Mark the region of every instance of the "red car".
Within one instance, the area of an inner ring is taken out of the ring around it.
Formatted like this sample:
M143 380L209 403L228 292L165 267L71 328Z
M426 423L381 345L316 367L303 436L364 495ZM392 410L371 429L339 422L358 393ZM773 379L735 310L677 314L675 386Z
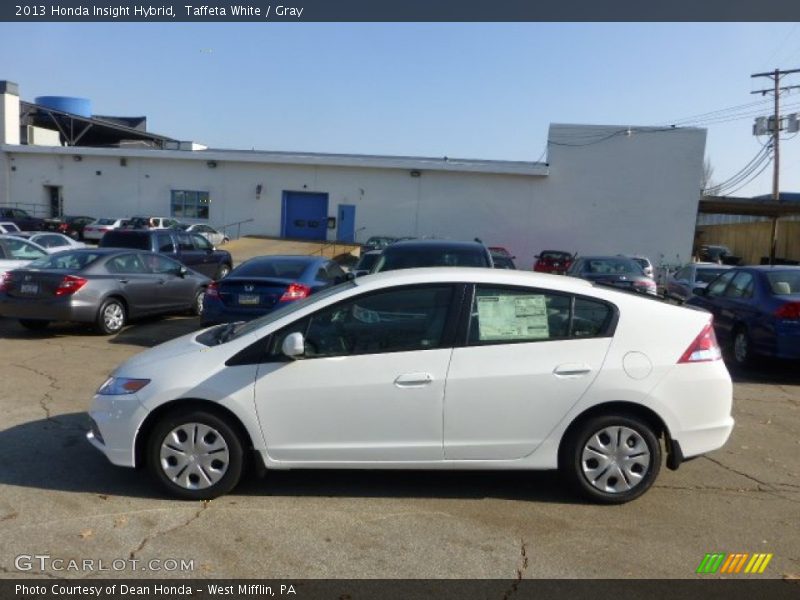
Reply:
M572 263L574 258L573 254L567 252L550 250L545 250L536 256L537 260L534 266L533 271L540 272L558 274L563 274L568 270Z

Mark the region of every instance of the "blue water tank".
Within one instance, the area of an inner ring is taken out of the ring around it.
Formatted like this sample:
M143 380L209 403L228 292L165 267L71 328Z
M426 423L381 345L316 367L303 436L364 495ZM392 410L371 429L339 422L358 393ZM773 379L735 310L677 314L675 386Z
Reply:
M73 114L85 117L92 117L92 109L91 100L86 98L59 96L41 96L35 98L35 104L56 110Z

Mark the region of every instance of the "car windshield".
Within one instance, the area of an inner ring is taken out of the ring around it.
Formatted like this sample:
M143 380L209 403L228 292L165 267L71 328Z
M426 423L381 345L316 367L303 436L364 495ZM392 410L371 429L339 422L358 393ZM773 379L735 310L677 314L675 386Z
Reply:
M638 265L644 269L650 266L649 261L648 259L642 258L635 258L631 259L634 260Z
M643 271L637 263L629 259L606 258L604 259L587 259L586 263L588 272L594 274L625 274L642 275Z
M384 251L372 272L380 272L412 268L449 266L450 267L489 267L485 253L467 248L444 247L446 248L431 248L405 249L393 251Z
M28 265L28 268L34 269L51 270L82 270L100 258L103 254L90 252L60 252L60 253L44 257L34 261Z
M703 269L697 269L695 280L698 283L703 283L707 284L714 280L721 274L727 270L724 269L705 268Z
M218 339L217 343L223 343L247 335L276 321L294 312L351 288L357 285L352 281L348 281L322 290L303 299L285 305L261 317L248 322L236 324L233 323L217 327L214 331L223 332L230 327L224 339Z
M550 260L564 260L568 259L572 256L568 253L553 251L545 251L540 254L540 258Z
M363 270L370 271L375 264L380 256L380 254L364 254L359 260L355 267L355 270Z
M766 274L773 294L781 296L790 295L795 295L800 294L800 269L796 270L772 271Z

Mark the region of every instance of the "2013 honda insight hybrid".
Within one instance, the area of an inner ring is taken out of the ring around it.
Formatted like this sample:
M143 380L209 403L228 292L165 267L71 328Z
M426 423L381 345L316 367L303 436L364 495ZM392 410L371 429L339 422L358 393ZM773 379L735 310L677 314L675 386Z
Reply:
M722 447L732 431L732 386L712 330L710 313L593 285L585 280L536 273L486 269L438 268L403 270L368 276L334 286L247 323L222 325L191 334L139 354L116 369L94 396L88 440L118 466L147 467L171 494L188 499L210 499L233 490L250 460L261 470L310 468L411 469L560 469L576 490L595 502L622 503L642 495L656 480L665 452L667 466L674 469L684 460Z

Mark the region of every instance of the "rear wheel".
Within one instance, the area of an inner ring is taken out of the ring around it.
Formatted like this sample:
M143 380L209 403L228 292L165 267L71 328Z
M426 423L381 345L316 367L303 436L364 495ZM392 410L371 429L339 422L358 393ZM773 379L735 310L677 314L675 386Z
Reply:
M96 323L96 327L100 333L108 335L114 334L120 331L124 326L126 322L126 313L125 308L121 301L111 298L103 302L97 316Z
M46 320L28 319L19 319L19 322L24 328L35 331L39 331L44 329L48 326L50 321Z
M147 460L150 471L169 493L180 498L194 500L209 500L230 492L239 482L243 468L243 448L241 440L232 426L227 420L206 411L196 409L167 414L153 429L147 444Z
M624 415L604 415L589 419L575 429L565 441L560 463L562 472L573 488L586 498L595 502L607 504L622 504L643 495L651 486L659 473L662 459L661 445L651 426L638 418Z
M191 310L191 314L197 316L202 316L203 312L203 301L205 294L205 289L201 289L196 292Z
M735 331L732 340L730 354L736 365L740 367L748 367L752 366L754 362L754 358L751 341L746 328L740 326Z

